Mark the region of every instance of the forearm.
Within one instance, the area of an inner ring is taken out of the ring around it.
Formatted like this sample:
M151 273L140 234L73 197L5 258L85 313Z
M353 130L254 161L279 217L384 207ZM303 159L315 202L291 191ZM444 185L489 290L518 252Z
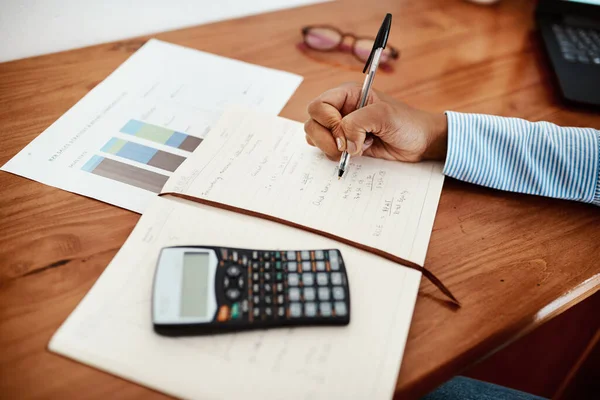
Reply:
M448 112L448 147L444 174L465 181L502 190L580 201L600 205L600 131L589 128L563 128L547 122L534 123L519 119L498 117L485 115Z

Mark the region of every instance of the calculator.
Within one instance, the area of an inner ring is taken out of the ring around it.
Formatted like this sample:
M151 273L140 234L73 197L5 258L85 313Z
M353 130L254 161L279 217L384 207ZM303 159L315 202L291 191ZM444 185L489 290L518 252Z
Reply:
M251 329L290 326L325 325L348 325L350 320L350 300L349 285L343 258L338 249L273 251L205 246L177 246L163 248L160 253L154 278L152 308L152 316L155 333L169 336L211 334Z

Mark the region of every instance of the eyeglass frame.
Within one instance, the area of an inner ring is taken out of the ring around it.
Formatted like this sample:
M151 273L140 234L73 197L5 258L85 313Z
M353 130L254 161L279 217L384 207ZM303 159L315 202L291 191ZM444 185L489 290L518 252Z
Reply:
M316 51L325 52L331 52L341 50L341 47L344 42L344 39L348 37L352 39L352 55L360 61L363 62L367 61L359 57L355 50L356 42L359 40L368 40L375 41L375 37L358 36L352 33L344 33L339 29L330 25L323 24L319 25L310 25L302 27L303 43L309 48ZM336 32L340 35L340 40L338 44L330 49L319 49L311 46L306 40L306 36L310 30L316 28L321 28L330 29ZM394 47L388 44L385 48L390 50L390 59L397 60L401 53Z

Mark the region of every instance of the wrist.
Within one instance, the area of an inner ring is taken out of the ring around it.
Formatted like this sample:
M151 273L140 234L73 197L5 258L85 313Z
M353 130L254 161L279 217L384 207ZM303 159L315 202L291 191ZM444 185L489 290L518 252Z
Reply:
M428 142L426 150L423 155L423 160L443 160L446 158L448 141L448 121L444 112L440 114L430 114L429 117Z

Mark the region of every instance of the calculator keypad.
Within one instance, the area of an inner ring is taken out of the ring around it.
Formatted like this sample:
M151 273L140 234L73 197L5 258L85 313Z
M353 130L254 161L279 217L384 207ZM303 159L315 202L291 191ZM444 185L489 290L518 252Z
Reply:
M220 264L224 269L222 284L223 297L229 304L220 307L218 321L246 321L250 322L269 321L294 321L298 324L308 323L312 320L327 324L327 320L339 324L348 322L349 306L348 284L342 258L337 250L261 251L237 249L219 249Z

